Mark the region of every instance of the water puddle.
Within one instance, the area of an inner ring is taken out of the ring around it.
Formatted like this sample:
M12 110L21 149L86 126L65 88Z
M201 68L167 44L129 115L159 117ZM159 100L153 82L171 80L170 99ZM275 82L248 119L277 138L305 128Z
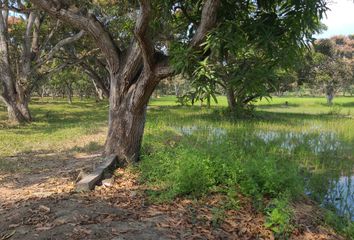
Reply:
M354 222L354 176L342 176L337 180L332 180L331 186L328 190L322 205L331 206L335 207L339 215L346 216Z
M196 126L184 126L180 127L175 127L173 128L182 134L182 135L186 135L189 136L193 135L194 132L198 130L198 127Z
M300 147L307 149L315 155L320 155L336 159L336 162L333 161L332 165L336 163L336 166L326 166L326 170L330 170L335 169L338 165L338 161L343 161L335 154L343 149L343 145L335 132L319 132L320 127L315 126L308 129L308 131L294 132L259 131L255 133L255 137L261 140L266 144L277 144L282 149L290 153L290 154ZM338 174L337 177L333 176L324 177L321 186L312 186L312 192L316 194L321 191L325 187L324 195L322 195L322 199L318 199L322 204L324 206L335 208L337 212L340 216L344 216L354 221L354 175L350 176L344 176L338 177ZM312 195L311 192L307 192L308 195ZM329 186L325 186L327 182Z
M341 149L341 143L338 139L337 135L333 132L323 132L317 133L311 130L307 132L306 131L300 132L289 132L283 133L272 131L259 131L255 133L255 136L266 143L270 143L275 142L279 143L280 148L286 150L290 153L294 151L297 147L305 145L310 148L313 153L318 154L331 151L331 152L336 151Z
M221 143L223 139L227 134L227 132L225 129L216 127L208 126L210 127L200 127L193 125L191 126L172 127L175 129L175 130L183 135L187 136L191 136L195 134L206 134L208 142L211 143Z
M335 132L327 131L321 132L321 126L311 126L306 131L294 132L266 131L262 130L254 132L254 135L244 139L245 146L253 146L259 144L256 140L260 140L267 144L272 144L291 154L298 148L302 148L305 152L313 153L314 155L331 156L331 158L336 159L336 153L344 149L343 144ZM320 201L325 208L329 206L334 207L339 215L348 217L354 222L354 175L350 176L340 176L339 174L335 176L331 175L325 176L318 187L314 186L305 194L312 195L311 192L316 193L322 192ZM173 129L185 136L200 136L204 139L206 139L208 143L221 144L225 141L228 134L227 130L223 128L208 126L201 126L191 125L189 126L174 126ZM333 170L331 166L326 166L326 170ZM337 159L336 166L341 159Z

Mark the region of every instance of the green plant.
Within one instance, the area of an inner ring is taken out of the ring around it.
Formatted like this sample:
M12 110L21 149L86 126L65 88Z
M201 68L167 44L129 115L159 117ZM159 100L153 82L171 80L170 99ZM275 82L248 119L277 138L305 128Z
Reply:
M181 95L183 96L178 96L177 99L176 103L182 106L187 106L189 105L191 101L190 96L186 95Z
M287 239L292 231L293 227L291 224L291 218L292 214L288 205L288 201L285 199L274 199L274 200L270 202L266 209L266 212L267 216L265 226L273 231L277 239Z
M185 194L195 196L199 196L206 193L214 181L210 170L210 160L199 156L188 151L187 154L183 155L185 157L189 160L183 161L184 160L179 161L176 167L176 171L170 176L170 181L173 181L175 184L174 191L176 195L183 195Z
M299 168L292 162L285 162L282 158L275 155L270 156L264 149L259 148L257 154L252 154L249 158L247 164L243 165L244 170L242 173L240 184L242 191L247 194L257 198L264 196L277 197L286 191L290 189L294 197L302 192L303 188L302 187L303 184L301 178L299 178Z
M330 210L326 210L324 215L324 219L325 223L332 227L337 231L342 233L351 240L354 240L354 222L353 222L349 219L344 218L337 215L332 211Z

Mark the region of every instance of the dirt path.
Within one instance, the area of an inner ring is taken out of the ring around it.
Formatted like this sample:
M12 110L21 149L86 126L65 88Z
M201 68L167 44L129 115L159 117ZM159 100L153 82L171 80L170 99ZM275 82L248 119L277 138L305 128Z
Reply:
M91 170L100 159L100 155L76 155L65 153L31 153L6 159L15 172L8 175L0 172L0 240L11 239L25 240L30 239L113 239L117 240L132 239L274 239L273 234L264 227L264 217L253 209L249 201L241 199L239 210L224 212L222 218L215 211L215 207L221 204L223 200L221 196L210 196L197 202L192 200L180 199L168 204L149 204L145 195L146 189L143 184L139 184L136 175L125 170L117 170L115 181L111 187L98 187L90 193L75 193L73 189L75 180L80 170ZM305 228L293 235L293 239L341 239L325 230Z

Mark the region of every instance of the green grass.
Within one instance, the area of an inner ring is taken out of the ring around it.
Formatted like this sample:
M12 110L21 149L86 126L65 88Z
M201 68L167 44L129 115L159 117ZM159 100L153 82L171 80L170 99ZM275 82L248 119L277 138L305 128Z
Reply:
M76 101L71 105L67 104L65 100L56 100L46 99L42 101L38 99L34 99L30 107L34 118L34 122L30 124L22 126L11 126L6 123L7 116L5 111L0 111L0 157L10 156L25 152L42 151L49 151L53 152L62 151L85 144L90 144L86 141L99 141L102 145L104 141L104 136L95 137L105 131L107 123L107 114L108 108L107 103L97 103L91 99L84 102Z
M177 106L175 97L168 96L150 101L143 143L142 160L138 167L141 172L141 180L150 188L149 195L152 201L170 201L179 196L198 198L211 192L220 192L230 197L226 206L231 208L237 205L237 192L253 198L254 206L268 215L268 226L278 232L279 236L284 236L290 228L290 212L282 209L287 203L303 197L307 191L313 199L322 202L329 189L339 181L341 176L353 176L354 126L353 114L354 108L354 98L345 97L335 98L333 106L327 106L325 98L285 98L274 97L270 102L263 100L257 103L255 118L249 119L239 119L225 111L226 101L225 97L220 97L218 105L213 104L211 110L197 106L182 107ZM36 121L30 125L18 126L9 126L6 122L6 112L0 110L0 171L6 169L6 163L2 158L27 152L56 151L96 151L102 148L105 138L108 106L105 102L97 103L92 100L81 102L76 98L71 106L64 100L34 99L30 107ZM353 231L353 224L344 217L337 220L329 214L328 221L349 236ZM271 207L266 199L271 199L276 205Z

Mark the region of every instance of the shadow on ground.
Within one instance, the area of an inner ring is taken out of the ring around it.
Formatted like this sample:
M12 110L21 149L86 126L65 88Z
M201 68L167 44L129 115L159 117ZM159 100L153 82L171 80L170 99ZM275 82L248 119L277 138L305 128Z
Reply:
M172 203L152 204L146 197L146 192L151 190L139 181L138 173L125 169L118 169L114 174L113 184L109 187L99 186L93 191L88 193L78 193L74 191L74 183L79 170L89 170L103 158L97 153L76 153L71 151L56 153L43 151L25 153L5 159L18 167L12 174L0 170L0 239L24 240L41 239L108 239L122 240L130 239L274 239L273 233L264 227L264 216L253 208L249 199L240 196L240 208L236 210L227 210L221 219L214 211L223 204L223 196L211 194L197 201L189 199L177 199ZM338 239L328 233L322 233L317 228L311 229L306 228L298 234L300 238L293 239L318 239L302 237L308 233L324 239Z

